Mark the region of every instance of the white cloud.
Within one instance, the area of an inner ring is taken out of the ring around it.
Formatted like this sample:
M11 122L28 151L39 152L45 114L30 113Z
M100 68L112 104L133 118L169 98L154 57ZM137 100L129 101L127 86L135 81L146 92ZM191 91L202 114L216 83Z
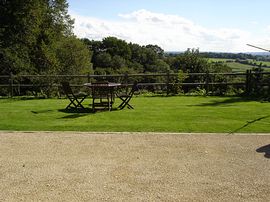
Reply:
M185 18L175 15L168 15L160 13L154 13L143 9L127 14L119 14L120 20L114 21L107 20L90 17L86 17L75 14L70 14L75 20L75 26L74 31L77 36L83 38L87 38L96 40L100 40L108 36L114 36L125 40L129 42L137 43L141 45L154 44L158 45L167 51L183 51L189 48L200 48L201 51L205 51L240 52L253 51L255 50L245 45L248 43L257 42L252 39L252 34L246 31L235 29L224 28L216 29L210 29L199 25ZM263 39L259 42L262 43Z
M250 24L255 25L259 25L259 22L257 21L250 21Z

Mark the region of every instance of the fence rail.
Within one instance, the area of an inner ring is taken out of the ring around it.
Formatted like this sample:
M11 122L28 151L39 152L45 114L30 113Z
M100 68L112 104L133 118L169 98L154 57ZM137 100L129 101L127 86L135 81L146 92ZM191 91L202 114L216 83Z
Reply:
M252 78L253 76L262 77L266 75L270 75L270 72L253 72L250 70L248 70L244 73L211 73L213 72L205 73L182 73L187 78L192 78L196 77L201 78L199 82L195 80L195 82L181 81L178 73L168 73L142 74L125 74L103 75L92 75L88 74L82 75L12 75L0 75L0 93L1 89L5 89L5 91L11 98L16 90L16 94L20 94L21 89L40 88L54 88L59 87L60 81L68 79L71 82L72 86L76 86L78 87L83 85L83 83L90 82L97 80L102 80L115 81L123 83L127 85L131 84L135 80L139 81L139 86L143 87L156 86L164 87L167 95L171 86L191 87L197 87L202 86L206 89L207 93L211 90L210 88L214 86L241 86L248 95L251 88ZM260 82L260 86L269 86L269 81L267 82ZM215 81L215 77L219 76L223 78L219 81ZM237 78L234 82L232 78ZM154 82L151 80L155 80Z

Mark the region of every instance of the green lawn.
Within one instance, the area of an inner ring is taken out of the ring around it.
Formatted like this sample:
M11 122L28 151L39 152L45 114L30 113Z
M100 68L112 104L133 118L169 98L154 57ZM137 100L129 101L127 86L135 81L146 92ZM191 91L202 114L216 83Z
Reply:
M0 130L33 131L45 130L46 131L132 131L175 132L270 132L270 103L263 103L239 98L227 97L196 97L186 96L164 97L146 97L140 96L134 98L131 102L135 109L131 110L127 109L93 113L82 113L63 110L68 103L67 99L36 99L30 100L8 99L0 99ZM90 100L86 100L85 104L90 103Z

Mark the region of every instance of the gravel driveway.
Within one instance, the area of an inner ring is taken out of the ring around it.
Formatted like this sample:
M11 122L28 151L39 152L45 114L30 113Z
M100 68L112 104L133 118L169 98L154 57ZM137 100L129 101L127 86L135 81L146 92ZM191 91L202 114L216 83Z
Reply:
M270 195L270 135L264 134L235 135L219 134L179 134L157 133L100 133L58 132L0 132L0 201L269 201Z

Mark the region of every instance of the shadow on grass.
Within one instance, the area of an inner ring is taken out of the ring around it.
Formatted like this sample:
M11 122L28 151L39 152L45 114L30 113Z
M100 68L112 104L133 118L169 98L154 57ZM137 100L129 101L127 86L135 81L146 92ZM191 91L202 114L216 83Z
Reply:
M65 116L64 116L59 119L68 119L77 118L90 115L93 114L91 115L98 113L107 113L105 112L109 113L113 111L117 111L117 109L113 109L110 111L109 111L105 109L101 109L94 112L93 112L92 108L88 108L82 109L70 108L72 109L60 109L57 111L62 112L68 114L70 114Z
M256 152L261 153L265 153L264 156L266 158L270 158L270 144L263 146L257 149L256 148Z
M38 114L43 113L52 112L54 110L39 110L37 111L31 111L31 113Z
M77 118L90 115L91 114L93 114L93 112L91 108L83 108L85 109L80 108L76 109L77 108L71 108L69 109L60 109L57 111L62 112L68 114L70 115L67 115L60 118L61 119Z
M270 117L270 115L266 115L268 116L265 116L255 119L251 121L247 121L247 123L242 126L243 127L238 128L228 134L231 134L236 133L242 129L249 126L250 125L254 123Z
M228 105L241 102L260 101L257 99L246 97L233 97L223 100L214 100L210 102L193 105L189 105L192 106L215 106Z
M12 97L0 97L0 100L7 100L12 101L10 100L14 101L29 100L36 100L49 99L45 96L14 96Z

